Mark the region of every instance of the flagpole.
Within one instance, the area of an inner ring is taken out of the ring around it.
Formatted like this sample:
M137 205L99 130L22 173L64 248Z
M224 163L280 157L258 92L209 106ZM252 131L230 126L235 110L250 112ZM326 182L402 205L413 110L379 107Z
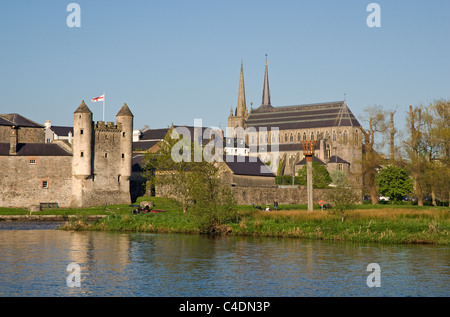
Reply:
M105 93L102 95L104 96L103 99L103 120L105 123Z

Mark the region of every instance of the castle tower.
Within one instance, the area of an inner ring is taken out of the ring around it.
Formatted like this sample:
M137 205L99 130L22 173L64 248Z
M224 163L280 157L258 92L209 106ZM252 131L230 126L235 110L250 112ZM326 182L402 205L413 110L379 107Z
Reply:
M83 100L78 108L74 113L74 125L73 148L73 152L72 171L74 176L79 179L88 179L92 174L92 150L93 148L92 143L93 123L92 119L93 115L89 108L86 105Z
M233 131L227 131L227 137L236 137L236 128L241 128L245 129L245 122L248 116L248 113L246 105L245 94L244 78L243 69L243 63L241 60L240 79L239 84L238 99L236 111L235 115L233 115L232 110L228 119L228 126L229 130L233 130ZM233 132L232 136L231 132Z
M119 127L121 127L120 144L121 156L120 179L121 182L129 181L132 171L132 154L133 132L133 117L134 117L126 103L125 103L121 109L116 116L116 122Z

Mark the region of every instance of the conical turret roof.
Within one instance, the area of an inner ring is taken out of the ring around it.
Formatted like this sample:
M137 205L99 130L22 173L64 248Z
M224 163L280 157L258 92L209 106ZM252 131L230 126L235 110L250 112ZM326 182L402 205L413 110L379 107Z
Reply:
M129 116L134 117L134 116L130 110L126 103L124 103L123 107L121 109L117 114L117 116Z
M83 100L80 105L74 113L87 113L92 114L91 110L88 108L84 101L85 100Z

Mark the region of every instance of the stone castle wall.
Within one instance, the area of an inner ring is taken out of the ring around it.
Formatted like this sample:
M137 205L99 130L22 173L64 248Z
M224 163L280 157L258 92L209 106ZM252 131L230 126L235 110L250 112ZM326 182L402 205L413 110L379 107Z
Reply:
M56 202L61 207L70 207L72 198L72 156L41 156L37 157L17 156L0 156L0 169L3 175L0 179L0 186L1 190L0 199L0 206L5 207L27 208L31 206L37 206L41 203L52 203ZM46 181L46 189L42 182ZM31 159L33 163L29 163Z
M276 200L280 205L285 204L307 204L307 188L302 186L288 187L269 186L267 187L242 187L232 187L232 191L238 205L272 205ZM313 201L316 205L321 200L326 200L327 189L313 189Z

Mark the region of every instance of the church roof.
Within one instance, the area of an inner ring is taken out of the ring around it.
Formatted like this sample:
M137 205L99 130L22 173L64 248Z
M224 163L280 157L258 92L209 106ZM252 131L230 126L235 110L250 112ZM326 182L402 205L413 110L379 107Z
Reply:
M339 126L352 126L357 127L361 126L356 118L347 106L346 101L337 101L333 102L312 104L291 106L275 107L260 107L252 111L246 123L248 127L254 127L258 129L260 127L278 127L280 130L293 129L321 128Z

